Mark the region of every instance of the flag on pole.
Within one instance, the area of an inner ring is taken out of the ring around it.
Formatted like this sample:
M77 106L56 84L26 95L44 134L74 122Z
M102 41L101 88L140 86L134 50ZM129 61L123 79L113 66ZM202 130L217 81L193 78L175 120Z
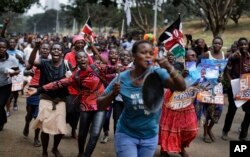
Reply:
M159 42L164 44L165 49L172 52L176 58L183 57L185 56L185 50L183 37L182 26L180 14L178 18L178 19L163 32L160 36L158 40Z
M127 24L127 26L129 26L131 22L132 17L131 16L131 9L130 11L131 4L130 0L126 0L124 7L124 10L126 14Z
M85 24L82 29L82 32L85 34L91 35L93 31L92 28L92 26L91 21L89 16Z

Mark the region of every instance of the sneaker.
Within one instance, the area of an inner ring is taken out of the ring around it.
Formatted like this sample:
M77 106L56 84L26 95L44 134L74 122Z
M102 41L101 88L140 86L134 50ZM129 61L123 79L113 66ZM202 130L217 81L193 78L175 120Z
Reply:
M41 142L37 139L35 140L34 141L34 147L40 147L41 146Z
M6 116L9 117L11 116L10 112L6 112Z
M107 143L109 140L109 136L106 136L106 135L102 138L101 143Z
M13 111L18 111L18 106L14 106L13 109Z
M226 142L229 138L228 137L228 133L223 131L222 134L221 139L225 140Z

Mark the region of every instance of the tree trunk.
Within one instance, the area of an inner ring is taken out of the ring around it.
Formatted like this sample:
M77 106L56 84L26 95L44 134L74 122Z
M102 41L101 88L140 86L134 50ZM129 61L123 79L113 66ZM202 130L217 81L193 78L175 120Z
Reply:
M198 7L203 9L205 13L206 21L208 21L209 25L214 37L217 36L221 35L224 32L225 28L226 25L232 11L232 7L236 0L223 0L219 1L215 0L205 0L201 1L199 0L195 0L195 2L198 6Z

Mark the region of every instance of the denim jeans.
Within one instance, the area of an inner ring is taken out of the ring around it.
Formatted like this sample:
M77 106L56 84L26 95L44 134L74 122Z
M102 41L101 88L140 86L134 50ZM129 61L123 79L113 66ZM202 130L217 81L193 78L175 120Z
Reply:
M82 111L80 114L80 119L79 130L78 141L79 155L83 155L83 153L85 157L90 157L92 154L94 150L102 129L104 121L105 115L105 111ZM86 141L88 134L89 132L89 137L87 145L85 146ZM85 147L85 152L84 150Z
M139 139L128 136L127 134L116 132L115 135L115 148L117 157L153 157L155 152L157 148L158 140L158 135L155 136L155 137L147 139Z
M122 101L118 101L114 100L113 107L113 112L114 126L114 132L116 132L116 127L118 120L120 116L123 111L124 107L124 102Z

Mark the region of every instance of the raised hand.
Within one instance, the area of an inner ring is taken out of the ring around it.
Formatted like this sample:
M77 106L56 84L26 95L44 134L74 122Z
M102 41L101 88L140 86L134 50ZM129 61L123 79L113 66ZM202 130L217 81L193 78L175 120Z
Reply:
M27 90L25 92L26 96L29 96L27 97L34 95L36 92L37 94L37 89L32 87L31 87L27 88Z
M171 68L171 65L168 60L167 58L156 58L155 60L159 65L159 66L163 68L167 68L167 70L170 66Z
M42 39L40 38L36 38L35 41L35 47L39 49L42 43Z
M84 37L86 43L92 44L92 39L91 35L85 34Z

